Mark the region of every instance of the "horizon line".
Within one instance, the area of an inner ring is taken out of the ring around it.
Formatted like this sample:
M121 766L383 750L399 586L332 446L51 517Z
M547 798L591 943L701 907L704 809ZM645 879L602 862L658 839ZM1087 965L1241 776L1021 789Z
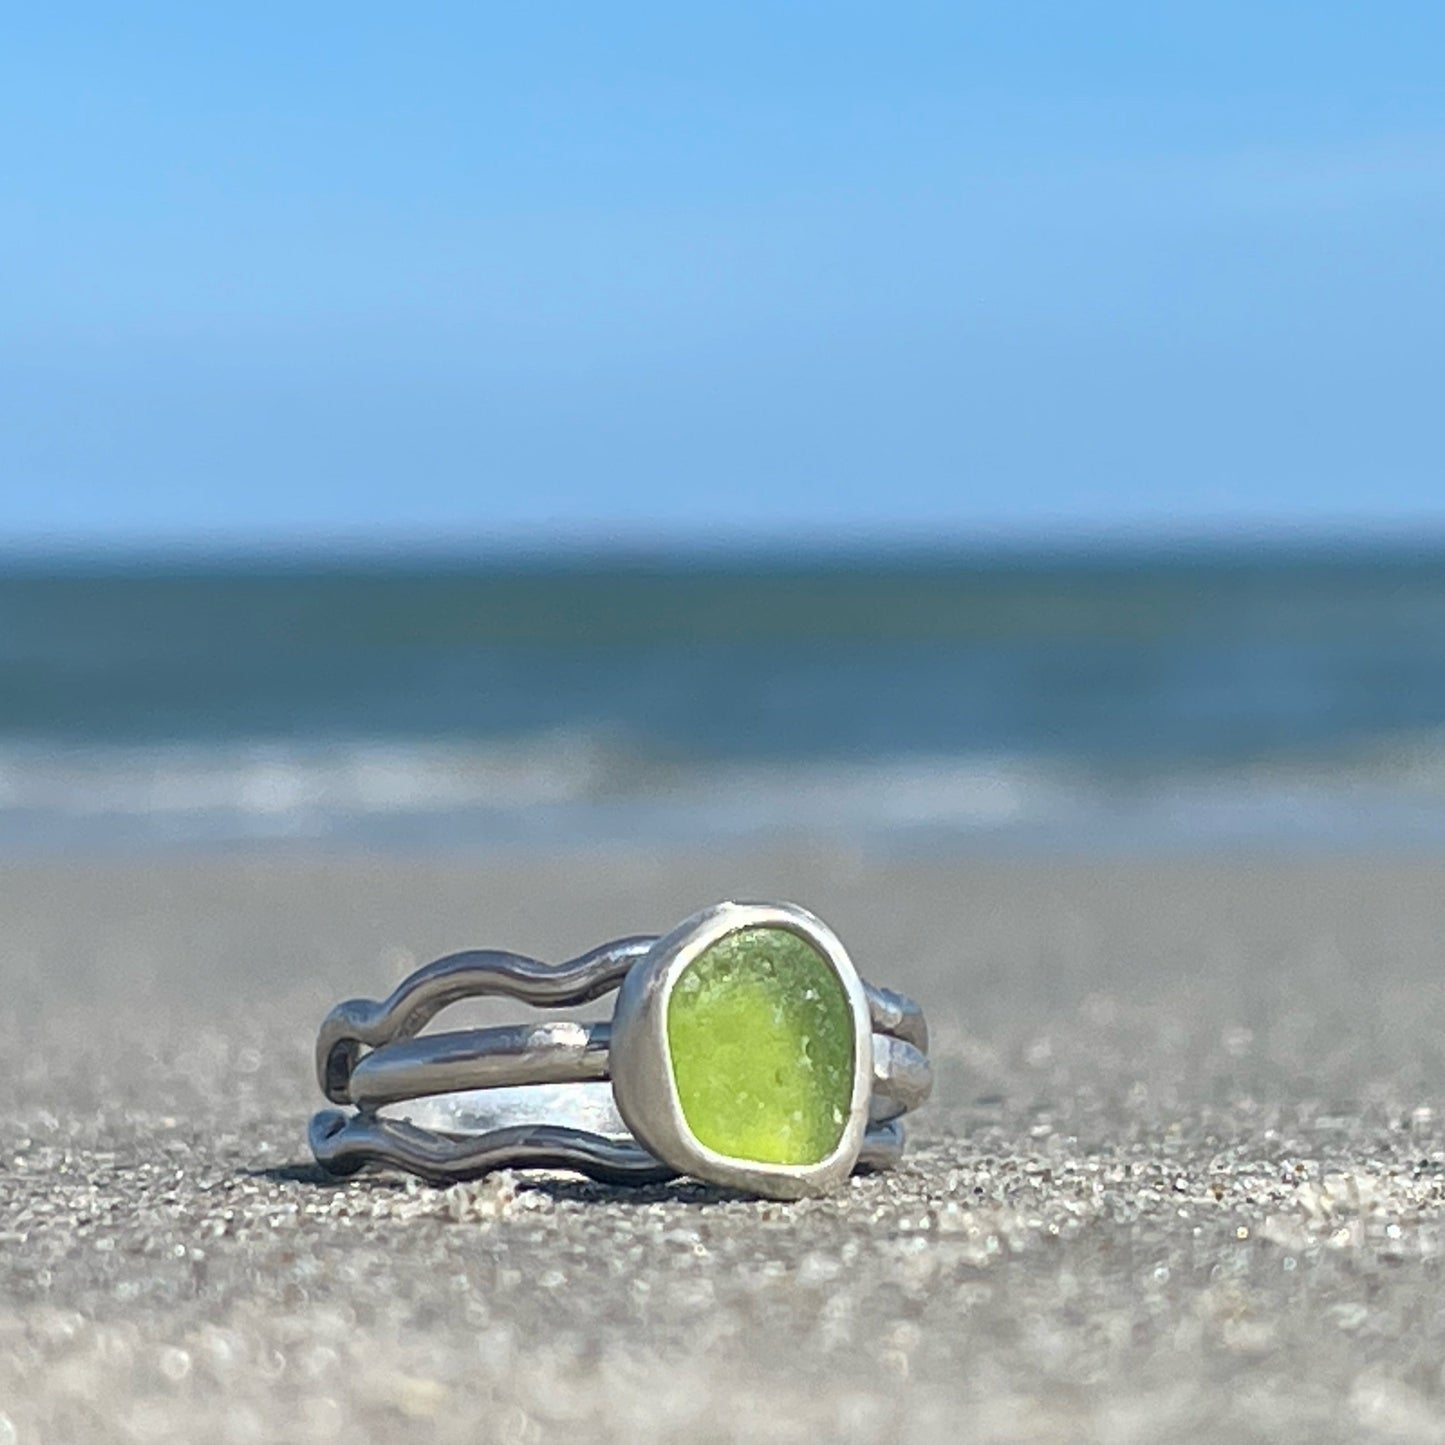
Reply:
M200 531L98 535L78 533L0 535L0 568L188 568L198 566L406 569L417 564L459 568L488 564L521 566L650 565L691 562L828 564L855 561L893 562L1130 559L1220 561L1228 555L1315 558L1431 556L1445 551L1445 517L1417 521L1225 522L1214 525L1117 524L1112 526L995 526L952 529L842 527L826 531L801 527L716 530L704 528L524 528L503 532L370 528L327 531Z

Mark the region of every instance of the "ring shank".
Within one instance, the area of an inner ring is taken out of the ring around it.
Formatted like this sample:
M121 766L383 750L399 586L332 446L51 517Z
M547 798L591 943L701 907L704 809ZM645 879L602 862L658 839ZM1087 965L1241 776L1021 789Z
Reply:
M432 1035L383 1046L362 1058L351 1073L346 1099L364 1110L429 1095L531 1084L579 1083L607 1079L610 1023L585 1024L569 1022L490 1028Z
M578 1084L608 1080L611 1025L606 1022L585 1024L568 1022L491 1028L436 1034L386 1045L361 1058L351 1073L346 1100L367 1111L409 1100L472 1091L536 1085ZM925 1054L906 1040L875 1032L873 1036L873 1101L871 1116L876 1120L895 1118L923 1104L931 1089L931 1068Z

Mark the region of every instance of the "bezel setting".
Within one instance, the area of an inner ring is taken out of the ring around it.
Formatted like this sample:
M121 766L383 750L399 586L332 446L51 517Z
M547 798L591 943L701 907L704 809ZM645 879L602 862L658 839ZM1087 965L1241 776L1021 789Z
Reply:
M613 1093L619 1112L638 1143L676 1170L716 1184L783 1200L826 1192L853 1172L868 1123L873 1077L873 1036L868 994L842 943L827 925L809 911L792 904L723 902L702 910L674 928L633 965L622 984L611 1023L610 1063ZM850 1100L839 1142L825 1158L810 1164L782 1164L719 1154L696 1137L684 1114L674 1074L668 1038L668 1006L673 988L687 968L716 943L734 934L764 928L789 931L811 946L833 972L846 997L853 1024L853 1073Z

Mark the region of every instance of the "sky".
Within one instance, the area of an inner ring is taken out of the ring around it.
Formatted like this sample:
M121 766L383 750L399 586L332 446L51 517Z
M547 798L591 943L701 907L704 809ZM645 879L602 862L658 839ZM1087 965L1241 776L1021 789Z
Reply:
M863 539L1375 527L1445 529L1440 400L1445 316L1445 5L1272 3L753 4L156 4L19 6L0 32L0 543L366 539Z

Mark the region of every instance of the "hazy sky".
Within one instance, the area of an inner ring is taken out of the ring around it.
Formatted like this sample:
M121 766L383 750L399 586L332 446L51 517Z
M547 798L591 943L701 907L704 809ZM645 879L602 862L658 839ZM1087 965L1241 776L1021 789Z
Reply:
M781 532L800 520L832 534L1360 522L1445 521L1441 399L1445 314L1445 4L1427 3L970 4L253 4L17 6L0 34L0 536L507 535Z

